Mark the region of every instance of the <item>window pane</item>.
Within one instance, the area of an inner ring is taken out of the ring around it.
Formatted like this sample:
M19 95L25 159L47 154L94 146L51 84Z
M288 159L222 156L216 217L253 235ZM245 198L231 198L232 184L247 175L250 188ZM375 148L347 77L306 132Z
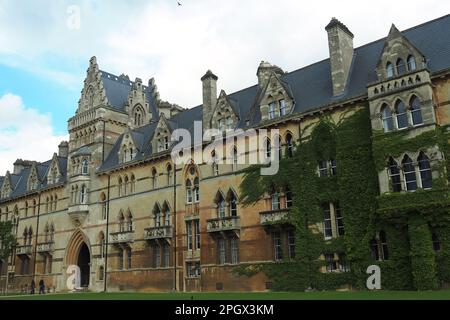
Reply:
M281 236L280 232L275 232L273 233L274 251L274 255L275 261L279 261L283 259L282 254L282 249Z
M401 187L400 171L398 166L396 162L391 158L388 164L389 173L391 182L392 191L395 192L400 192L402 188Z
M408 119L405 106L403 102L399 101L396 106L397 119L397 123L398 129L400 129L408 127Z
M417 189L416 173L415 170L414 166L411 159L407 156L406 156L403 161L403 168L406 185L406 189L409 191L413 191Z
M331 217L329 204L324 204L322 207L323 212L324 216L324 221L323 226L324 230L324 237L327 238L331 238L333 234L332 231Z
M394 128L393 120L391 111L388 106L384 106L382 109L382 113L383 127L385 132L388 132L393 130Z
M421 153L418 159L418 163L420 174L422 186L422 188L427 189L431 188L432 186L432 173L431 168L428 157L425 154Z

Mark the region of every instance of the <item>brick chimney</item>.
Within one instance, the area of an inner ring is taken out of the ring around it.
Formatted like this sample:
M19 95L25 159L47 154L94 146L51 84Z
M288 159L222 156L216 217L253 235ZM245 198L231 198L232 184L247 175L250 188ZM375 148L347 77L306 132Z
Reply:
M332 19L325 29L328 33L328 40L330 56L331 72L333 91L333 95L337 96L341 94L345 91L354 54L353 41L354 36L345 25L335 18Z

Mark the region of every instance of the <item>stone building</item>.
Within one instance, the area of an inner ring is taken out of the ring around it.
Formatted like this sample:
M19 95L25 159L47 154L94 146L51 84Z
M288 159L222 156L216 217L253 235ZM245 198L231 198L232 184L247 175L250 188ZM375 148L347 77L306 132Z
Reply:
M20 291L29 286L32 278L43 279L51 290L66 291L68 265L79 265L81 272L81 286L93 291L103 291L105 284L110 291L169 291L174 289L182 291L264 291L270 287L270 280L263 272L250 277L236 275L232 270L240 265L281 260L283 254L291 259L295 253L295 230L289 227L282 233L268 232L265 222L279 220L286 216L292 203L292 194L287 190L269 193L254 206L243 207L240 202L239 187L246 164L235 161L236 149L218 151L211 156L218 160L231 151L233 162L224 164L191 162L181 166L174 163L170 153L175 144L171 139L173 131L180 128L195 133L194 121L203 121L203 130L214 128L222 132L235 129L263 128L279 130L280 150L284 156L289 156L295 143L308 136L322 114L337 119L362 108L369 108L373 133L403 131L411 138L450 122L450 15L401 32L393 25L387 37L357 48L353 46L353 33L334 17L327 27L330 58L291 72L285 72L279 67L263 61L257 70L257 84L231 94L217 90L218 77L209 70L202 78L203 105L188 109L161 100L153 78L146 85L139 77L132 82L126 74L118 76L100 70L95 57L91 59L75 115L68 120L69 141L60 143L58 152L47 162L16 160L14 170L0 177L0 220L13 220L18 244L9 260L0 262L0 285L3 289L8 281L9 291ZM433 180L442 174L432 165L446 160L438 144L425 149L407 150L398 157L390 157L378 175L380 194L405 193L433 188ZM322 223L324 238L341 236L343 228L336 206L330 204L328 221ZM371 248L377 260L386 258L384 234L380 232ZM323 272L346 272L345 268L337 255L332 257L332 267ZM339 168L339 163L331 162L318 164L318 174ZM268 148L263 142L259 148Z

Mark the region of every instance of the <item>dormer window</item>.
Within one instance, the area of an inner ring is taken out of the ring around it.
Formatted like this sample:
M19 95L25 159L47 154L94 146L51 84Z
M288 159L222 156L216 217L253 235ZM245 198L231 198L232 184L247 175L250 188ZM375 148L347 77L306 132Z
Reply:
M410 55L407 60L408 70L409 71L411 72L416 70L417 68L416 61L414 56Z
M283 99L279 101L280 111L280 115L281 117L286 115L286 107L285 100Z
M269 116L269 120L275 119L276 115L275 110L275 102L271 102L269 105L268 116Z
M394 75L394 70L393 66L389 61L386 66L386 74L387 78L392 78Z
M396 63L397 74L400 75L402 75L406 73L406 67L404 62L403 59L399 58Z

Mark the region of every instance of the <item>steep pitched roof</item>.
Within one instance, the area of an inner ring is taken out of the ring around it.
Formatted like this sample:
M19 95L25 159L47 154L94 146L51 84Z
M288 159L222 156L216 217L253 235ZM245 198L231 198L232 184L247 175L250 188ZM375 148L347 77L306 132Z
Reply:
M377 80L375 69L387 38L383 38L355 49L353 61L346 91L336 98L333 94L331 74L330 59L326 59L291 72L283 74L281 78L283 85L293 97L295 102L293 113L305 113L340 101L344 101L367 95L367 84ZM401 32L427 59L428 68L434 73L450 68L450 31L450 15L445 16ZM262 91L257 84L228 95L228 98L239 115L240 121L237 127L242 128L247 126L247 120L250 127L261 123L261 116L257 100ZM202 121L202 104L175 115L168 121L172 129L181 128L187 129L193 135L194 121ZM118 88L118 92L110 93L109 102L114 101L117 108L122 106L131 87L131 82L127 83L114 79L109 76L104 87L110 86L109 91ZM145 133L146 137L142 141L147 149L141 157L147 157L151 155L151 141L156 125L150 124L134 130ZM105 162L101 167L100 171L119 166L117 154L121 139L119 139ZM107 84L114 81L119 82L114 84ZM103 77L108 75L107 73L103 73Z
M126 78L119 76L114 75L110 73L104 71L100 71L103 84L108 101L112 107L121 112L125 112L125 104L127 103L129 95L132 89L134 82ZM159 118L156 102L154 96L155 92L155 88L151 86L143 86L149 106L151 112L154 120Z

